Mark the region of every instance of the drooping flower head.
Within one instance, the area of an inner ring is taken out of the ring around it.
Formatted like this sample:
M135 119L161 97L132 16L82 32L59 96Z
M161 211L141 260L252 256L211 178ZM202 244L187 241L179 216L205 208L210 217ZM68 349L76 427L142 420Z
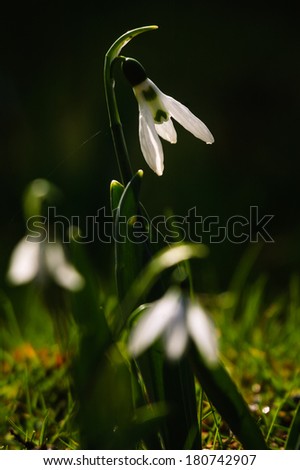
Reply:
M157 301L143 314L134 327L129 338L128 348L131 355L135 357L141 354L159 338L163 339L163 344L167 357L171 360L178 360L184 353L187 348L189 337L197 348L203 359L207 364L213 367L218 361L218 351L216 331L212 322L204 310L198 302L190 300L188 296L180 291L178 288L170 288L162 298Z
M29 232L18 242L13 251L10 260L7 276L8 281L14 285L20 285L35 281L43 287L52 282L57 285L69 291L76 291L81 289L84 284L84 279L74 266L67 259L63 245L54 237L55 241L51 241L51 237L45 227L40 227L40 231ZM60 196L60 192L56 186L44 179L39 178L34 180L29 184L24 193L24 214L28 221L33 217L41 217L45 220L44 214L47 207L57 201Z
M214 143L214 138L205 124L198 118L185 106L171 97L165 94L150 80L141 64L134 59L126 58L123 63L123 72L133 88L139 107L139 137L142 152L146 161L152 170L159 176L163 175L164 165L164 158L162 145L159 136L171 143L177 143L177 134L171 118L173 118L196 137L209 144Z
M70 291L78 291L84 286L84 279L72 264L66 258L62 243L57 242L51 243L46 240L40 241L31 241L25 236L16 246L13 251L11 257L7 277L10 283L17 285L25 284L35 280L42 285L46 285L49 281L53 281L59 286Z

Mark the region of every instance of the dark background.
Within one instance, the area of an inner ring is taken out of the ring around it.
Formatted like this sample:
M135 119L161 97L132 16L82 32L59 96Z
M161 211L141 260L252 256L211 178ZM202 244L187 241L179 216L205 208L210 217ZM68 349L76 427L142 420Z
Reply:
M266 272L273 289L284 289L291 274L299 269L299 237L300 233L299 200L299 17L287 1L280 4L215 2L102 2L96 1L76 2L33 1L22 4L12 2L2 9L0 19L0 110L1 194L0 269L4 275L12 248L23 235L25 229L22 214L22 194L27 184L36 177L47 178L58 186L64 194L64 201L59 210L66 216L79 215L84 226L85 217L95 215L100 206L109 205L109 182L119 177L106 114L102 74L104 54L117 37L132 28L150 24L159 24L159 29L136 38L124 50L124 54L135 57L143 63L151 79L164 91L185 104L208 125L215 137L215 145L207 146L178 126L178 143L175 147L165 143L165 174L159 178L146 165L139 149L138 135L137 106L131 90L122 75L118 77L117 88L120 112L134 169L142 168L145 172L141 198L152 217L171 209L174 214L187 215L188 209L195 206L200 215L217 215L225 222L231 216L238 214L249 217L249 206L259 206L259 214L275 214L267 228L276 243L264 244L254 268L256 273ZM208 263L209 279L204 288L225 289L248 244L224 243L212 246ZM87 247L100 274L104 279L111 268L111 247L95 242Z

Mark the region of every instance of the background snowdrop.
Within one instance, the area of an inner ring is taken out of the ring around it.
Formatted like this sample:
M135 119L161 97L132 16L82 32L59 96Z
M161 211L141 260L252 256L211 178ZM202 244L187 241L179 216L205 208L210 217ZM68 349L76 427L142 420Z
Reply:
M63 247L59 242L51 243L47 241L28 241L25 236L17 245L13 251L11 257L7 275L8 281L15 285L19 285L27 283L34 280L38 282L45 283L53 281L61 287L71 291L79 291L84 285L84 279L70 262L66 258Z
M128 347L130 353L136 357L143 353L154 342L161 336L167 357L171 360L178 360L185 352L189 338L194 342L198 350L205 361L212 366L217 364L218 358L217 335L212 322L198 302L191 300L177 288L170 288L164 296L153 304L142 316L137 322L129 338Z

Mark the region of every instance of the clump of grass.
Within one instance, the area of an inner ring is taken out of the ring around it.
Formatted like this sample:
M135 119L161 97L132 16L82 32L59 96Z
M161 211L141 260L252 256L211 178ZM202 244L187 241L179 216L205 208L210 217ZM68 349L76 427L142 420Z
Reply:
M76 438L77 433L74 428L73 418L74 412L74 402L70 390L70 378L68 374L68 366L55 346L36 351L30 343L24 343L17 348L2 353L0 386L1 390L1 399L0 442L1 448L10 449L61 449L77 447Z
M214 298L216 316L219 327L222 332L221 341L223 357L228 369L241 388L248 404L257 417L267 442L271 449L282 449L286 447L288 437L300 398L300 379L298 357L299 348L298 333L300 324L299 307L300 282L298 276L294 275L284 291L276 295L270 294L271 284L265 276L261 276L256 280L251 282L247 275L240 290L228 292Z
M222 331L221 342L222 358L239 387L256 418L271 449L282 449L291 445L292 439L288 442L294 418L299 415L300 381L297 352L298 348L297 332L299 328L299 278L293 276L286 294L280 295L269 304L266 300L266 286L256 281L244 284L243 291L238 293L242 304L239 308L239 316L233 309L233 293L229 292L203 297L203 301L213 310L218 329ZM43 349L37 349L30 343L22 341L17 347L10 334L11 329L16 333L17 322L10 310L10 315L2 325L2 338L6 336L6 348L1 350L0 377L1 404L0 409L0 445L2 449L76 449L80 447L78 422L75 418L77 411L77 407L72 388L72 375L70 366L59 350L53 338ZM241 445L200 387L197 385L197 400L201 426L201 437L203 449L242 449ZM249 313L249 306L256 302L259 296L261 300L259 310L254 312L255 321L248 330L245 327L243 312ZM235 320L232 324L230 318L237 315Z

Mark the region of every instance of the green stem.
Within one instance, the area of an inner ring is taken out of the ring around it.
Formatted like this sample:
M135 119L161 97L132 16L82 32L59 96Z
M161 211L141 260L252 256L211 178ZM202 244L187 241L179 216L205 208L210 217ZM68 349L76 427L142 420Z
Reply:
M115 82L113 74L113 69L116 59L122 59L119 55L122 49L131 39L137 35L157 28L157 26L146 26L129 31L116 40L105 55L104 68L104 83L106 100L113 142L121 176L122 183L125 185L130 181L133 175L131 167L125 139L119 114L115 92Z
M104 79L106 100L109 118L110 125L114 147L117 159L122 182L125 186L130 181L133 175L130 163L127 147L119 114L115 92L115 82L112 73L112 63L110 63L109 59L106 55L104 66Z

